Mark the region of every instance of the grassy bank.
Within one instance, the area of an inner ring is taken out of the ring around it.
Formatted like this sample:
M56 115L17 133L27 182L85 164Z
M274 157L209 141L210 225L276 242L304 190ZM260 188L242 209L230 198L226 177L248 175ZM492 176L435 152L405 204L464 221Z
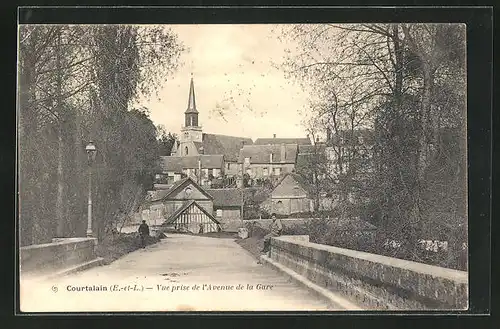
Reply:
M111 237L107 237L100 241L96 249L96 253L98 257L102 257L104 259L104 263L108 264L125 255L141 248L141 244L140 237L135 233L121 233ZM150 236L146 241L146 245L151 245L156 243L160 241L160 239L155 237Z

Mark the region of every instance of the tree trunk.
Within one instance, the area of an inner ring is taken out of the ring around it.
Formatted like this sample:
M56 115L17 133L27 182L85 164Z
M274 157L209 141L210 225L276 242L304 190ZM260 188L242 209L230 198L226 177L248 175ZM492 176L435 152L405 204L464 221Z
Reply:
M421 154L419 168L419 177L423 179L423 172L425 169L427 161L427 157L429 156L427 147L429 140L429 131L430 133L429 121L431 101L432 81L432 77L431 68L430 64L424 62L423 69L423 89L421 103L420 123L421 125L420 144Z
M56 100L56 112L59 116L58 128L58 153L57 176L57 188L56 207L57 231L57 237L64 237L65 231L64 204L63 205L64 185L64 173L63 169L64 151L63 133L64 129L62 117L63 117L63 112L61 99L62 91L61 52L60 43L61 45L61 32L59 29L57 40L57 46L55 50L56 54Z
M73 209L75 213L73 217L74 222L73 224L75 236L84 235L86 225L84 225L85 221L85 208L86 200L84 191L86 190L85 179L86 174L83 165L86 160L83 152L82 133L82 119L79 111L75 109L75 136L74 141L75 153L74 151L75 171L76 176L75 179L75 205Z
M19 176L18 189L19 197L18 202L24 204L19 209L19 215L18 220L21 245L34 244L37 238L35 229L36 221L36 211L33 209L35 205L36 194L32 187L32 182L33 172L35 168L33 159L34 151L31 146L31 142L33 135L36 131L36 125L37 121L34 115L34 110L30 107L33 97L32 89L33 81L33 73L35 70L30 51L25 49L25 54L21 58L19 64L19 76L18 95L19 99L18 112L18 152Z
M57 229L57 237L64 237L65 231L64 205L63 194L64 196L64 173L63 169L64 151L64 146L62 134L63 129L59 123L58 144L58 153L57 176L57 190L56 207Z

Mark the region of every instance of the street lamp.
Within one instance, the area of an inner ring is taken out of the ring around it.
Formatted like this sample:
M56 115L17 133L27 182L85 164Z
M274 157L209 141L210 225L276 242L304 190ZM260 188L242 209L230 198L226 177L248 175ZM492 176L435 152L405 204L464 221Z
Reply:
M93 234L92 229L92 192L91 194L92 188L92 173L91 168L92 170L92 165L95 160L96 155L97 151L96 147L91 140L86 147L85 149L86 149L88 159L89 171L89 179L88 202L88 216L87 229L86 233L87 237L92 237Z

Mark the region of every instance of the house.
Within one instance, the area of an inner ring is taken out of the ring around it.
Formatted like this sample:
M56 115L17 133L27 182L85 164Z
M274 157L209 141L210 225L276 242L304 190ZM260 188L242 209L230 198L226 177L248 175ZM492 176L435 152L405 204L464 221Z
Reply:
M295 213L314 212L314 201L312 188L301 175L294 173L288 173L282 177L273 190L268 198L262 203L261 207L270 213L275 213L279 215L290 215Z
M172 184L169 189L150 191L143 208L149 208L149 215L151 220L158 225L172 227L178 230L194 233L205 232L215 232L220 230L220 223L213 215L214 210L213 203L213 197L209 194L198 184L190 177L186 177Z
M156 175L156 182L162 184L170 184L179 181L182 177L187 176L204 186L209 185L212 179L224 176L224 160L223 155L196 155L192 156L161 156L159 165L161 172Z
M243 174L247 174L252 179L268 178L272 176L279 176L283 174L290 173L294 170L296 162L298 150L298 144L273 144L271 145L246 145L241 149L238 164L239 162Z
M349 171L349 164L352 162L356 162L357 171L364 174L370 173L374 168L373 157L374 131L369 129L355 129L353 130L344 130L340 131L336 134L327 133L326 147L325 151L331 165L331 170L343 174Z
M222 222L226 221L235 220L241 220L241 215L243 203L243 194L242 189L238 188L223 188L221 189L206 189L207 193L213 197L213 206L214 212L216 219Z

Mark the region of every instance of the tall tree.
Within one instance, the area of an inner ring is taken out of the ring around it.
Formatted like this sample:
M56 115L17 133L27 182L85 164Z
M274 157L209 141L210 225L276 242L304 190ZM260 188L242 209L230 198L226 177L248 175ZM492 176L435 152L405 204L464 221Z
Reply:
M91 138L98 142L100 160L94 174L105 179L95 184L96 192L101 193L96 200L109 195L110 207L108 213L96 211L93 218L108 218L112 222L116 217L116 210L122 204L133 204L126 196L133 185L144 189L150 182L151 168L157 156L155 128L147 114L133 109L131 103L143 96L153 95L166 77L177 68L179 55L183 50L183 46L169 29L156 26L139 27L121 26L106 26L22 25L19 30L19 126L20 209L21 243L26 244L49 241L53 237L85 233L85 201L88 173L84 165L85 160L84 147ZM121 169L126 168L125 174Z
M465 51L464 26L456 24L348 24L344 25L324 24L320 25L297 25L287 29L281 34L295 41L298 49L290 51L283 65L283 70L311 88L311 115L319 124L313 125L320 130L331 130L333 137L329 147L334 155L333 177L329 184L335 186L342 199L353 191L369 190L368 195L372 205L370 212L390 236L407 242L405 249L412 254L424 227L435 225L436 204L430 202L437 197L436 187L442 184L434 173L437 168L436 163L445 163L450 172L448 183L463 186L465 178L463 167L465 156L464 148L465 106ZM356 141L359 133L365 129L372 130L374 139L368 153L360 152ZM442 137L452 135L459 140L456 158L461 166L455 166L443 159L449 158L450 138ZM448 199L465 200L463 190L453 189L453 195L448 194ZM455 207L446 211L463 214L463 210L453 200ZM360 170L361 163L369 171ZM358 187L365 176L363 188ZM462 135L450 132L462 131Z

